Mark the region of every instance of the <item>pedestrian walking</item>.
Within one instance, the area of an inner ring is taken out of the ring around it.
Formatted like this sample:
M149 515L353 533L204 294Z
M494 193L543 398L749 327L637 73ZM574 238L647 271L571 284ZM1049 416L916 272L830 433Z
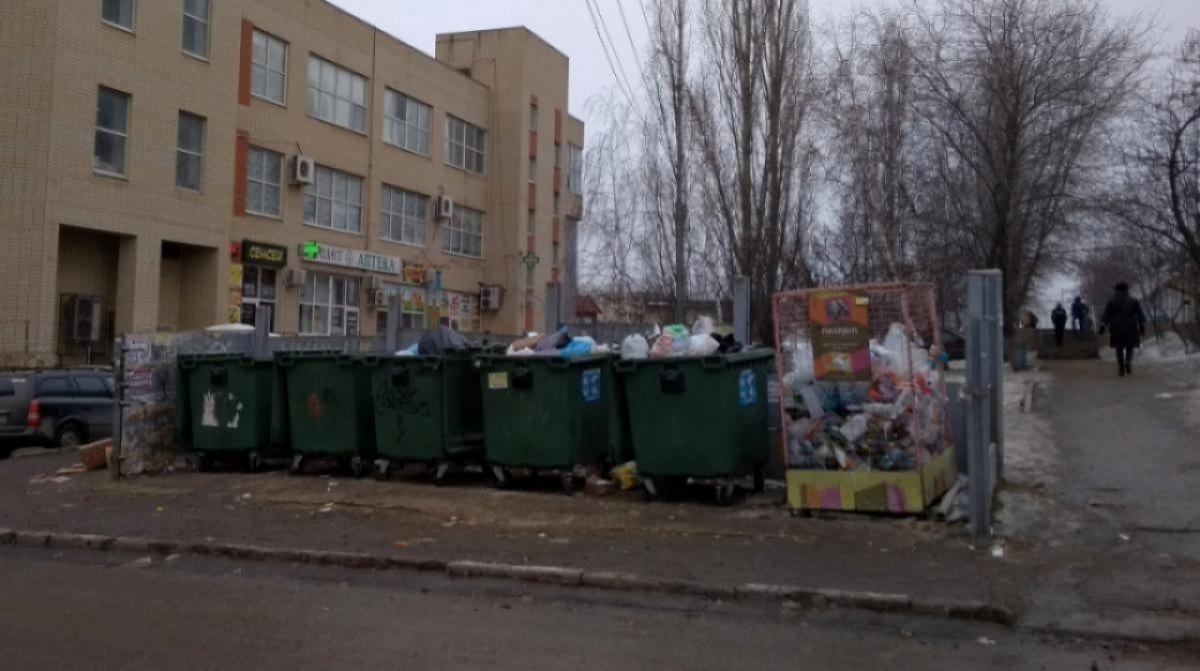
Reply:
M1101 331L1108 329L1110 336L1110 345L1116 352L1120 378L1132 374L1132 362L1135 349L1140 347L1141 339L1144 335L1146 318L1139 300L1130 295L1128 283L1122 282L1116 285L1114 295L1107 305L1101 321Z
M1051 314L1051 320L1053 327L1056 346L1060 348L1063 347L1066 326L1068 321L1068 314L1062 303L1057 303Z
M1082 327L1088 311L1087 307L1080 296L1076 296L1071 306L1070 312L1072 324L1072 329L1078 334Z

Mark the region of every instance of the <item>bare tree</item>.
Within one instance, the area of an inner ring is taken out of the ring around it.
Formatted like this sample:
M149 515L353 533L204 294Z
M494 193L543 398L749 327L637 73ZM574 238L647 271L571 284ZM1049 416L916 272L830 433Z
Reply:
M701 17L704 52L699 84L688 92L703 167L706 217L719 244L725 276L747 276L751 282L754 332L761 338L770 337L770 299L777 290L813 284L808 247L812 215L811 186L816 147L805 136L816 98L813 71L813 54L806 2L802 0L712 0L706 4Z
M910 0L915 24L912 54L915 71L917 111L928 136L923 148L928 160L918 208L931 244L924 264L936 263L959 272L972 266L999 268L1005 275L1003 306L1006 331L1015 328L1018 313L1031 295L1036 280L1060 254L1056 246L1077 220L1088 181L1101 178L1106 166L1095 160L1099 137L1133 96L1146 58L1141 45L1142 25L1138 20L1111 20L1096 0L937 0L931 7L920 0Z
M833 143L838 160L832 164L839 189L835 259L843 279L856 282L910 280L915 278L915 213L910 193L913 186L914 105L913 94L914 67L907 32L898 13L886 10L878 12L863 12L851 18L834 47L835 69L834 86L827 108L827 122L833 133Z

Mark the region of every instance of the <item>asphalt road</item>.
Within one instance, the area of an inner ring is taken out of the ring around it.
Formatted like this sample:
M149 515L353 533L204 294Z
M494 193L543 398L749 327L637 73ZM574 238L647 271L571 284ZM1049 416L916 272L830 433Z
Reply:
M458 581L417 575L222 561L192 557L163 560L117 554L0 548L0 648L5 669L70 671L240 669L269 670L338 669L722 669L814 668L819 669L1191 669L1186 660L1165 658L1159 652L1038 640L989 625L829 611L808 613L771 606L734 605L479 581Z

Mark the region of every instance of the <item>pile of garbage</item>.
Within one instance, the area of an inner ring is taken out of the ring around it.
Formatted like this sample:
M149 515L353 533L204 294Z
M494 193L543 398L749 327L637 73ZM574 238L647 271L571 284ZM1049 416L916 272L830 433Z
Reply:
M862 471L912 471L946 449L946 406L941 377L941 352L924 345L919 338L910 339L902 324L892 324L884 341L870 340L871 380L867 382L829 382L815 380L812 346L806 339L784 343L792 358L793 368L783 378L784 396L791 421L788 428L788 467L804 470Z
M732 335L723 336L716 333L713 320L709 317L700 317L693 325L690 331L685 325L670 325L661 330L657 328L648 338L639 334L629 336L621 343L620 352L622 358L628 360L687 357L703 357L718 354L730 354L742 351L743 347Z
M570 358L577 358L600 354L605 354L611 351L607 345L598 345L593 338L586 336L571 336L567 328L563 327L558 331L545 336L533 334L526 338L515 341L510 345L507 351L507 356L544 356Z

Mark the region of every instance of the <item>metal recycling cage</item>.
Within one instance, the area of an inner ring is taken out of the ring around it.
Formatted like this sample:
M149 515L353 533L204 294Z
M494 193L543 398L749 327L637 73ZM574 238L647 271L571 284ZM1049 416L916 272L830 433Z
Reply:
M955 482L956 470L946 398L940 328L933 286L925 284L869 284L786 292L773 296L777 367L781 394L782 451L787 470L788 504L793 511L834 510L908 514L921 514Z

